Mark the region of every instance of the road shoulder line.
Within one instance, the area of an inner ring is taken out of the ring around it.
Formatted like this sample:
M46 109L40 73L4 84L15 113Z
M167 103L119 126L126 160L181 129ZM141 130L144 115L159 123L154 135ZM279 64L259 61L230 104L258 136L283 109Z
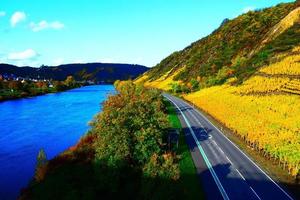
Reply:
M209 170L213 177L214 181L215 181L220 192L224 200L229 200L229 198L220 181L213 168L206 155L197 138L196 137L194 132L189 122L184 114L175 102L169 98L165 96L168 100L174 104L179 111L183 117L183 118L187 125L194 139L203 158Z

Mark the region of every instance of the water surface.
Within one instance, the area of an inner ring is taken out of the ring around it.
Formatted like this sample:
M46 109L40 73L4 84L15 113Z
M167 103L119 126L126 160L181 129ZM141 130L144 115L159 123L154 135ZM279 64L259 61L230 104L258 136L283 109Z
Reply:
M0 103L0 199L5 200L16 199L20 189L27 185L34 173L36 158L38 151L42 148L44 149L48 158L52 158L69 147L75 144L79 139L88 129L88 123L96 113L101 110L101 104L107 97L107 95L113 93L114 89L112 85L99 85L97 86L89 86L75 89L60 93L51 94L30 98L8 101Z

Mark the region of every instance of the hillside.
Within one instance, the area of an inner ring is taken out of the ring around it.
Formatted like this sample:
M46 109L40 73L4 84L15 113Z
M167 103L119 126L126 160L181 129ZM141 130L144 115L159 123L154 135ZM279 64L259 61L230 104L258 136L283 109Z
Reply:
M300 120L299 116L300 110L300 78L300 55L296 56L289 56L277 63L264 67L253 76L241 85L237 86L230 85L230 81L222 86L215 86L192 93L183 95L185 99L191 101L217 119L233 131L249 145L258 151L263 151L266 157L274 157L279 164L286 169L287 172L294 176L299 173L300 155ZM299 48L293 52L300 53Z
M201 86L205 87L224 83L230 77L237 77L240 82L246 79L261 67L272 62L272 57L279 53L291 50L296 45L300 43L299 20L299 10L296 3L289 3L287 4L280 4L274 7L256 11L251 11L236 18L231 20L225 19L220 27L207 37L203 38L180 51L175 52L163 60L152 69L145 74L147 80L151 82L163 76L167 78L175 74L173 80L181 80L186 83L193 78L201 79Z
M210 35L198 41L181 51L172 54L152 69L136 80L136 82L144 83L146 86L153 87L174 92L193 103L230 129L249 146L267 158L272 160L293 177L299 176L300 162L300 126L299 122L300 104L300 14L299 3L289 3L278 5L274 7L247 13L231 20L225 20L219 28Z
M0 64L0 74L14 74L15 76L27 78L39 79L43 79L64 80L70 75L74 76L76 80L93 80L99 82L114 82L115 80L119 80L134 79L139 75L145 72L148 68L140 65L122 64L98 63L89 63L85 64L70 64L62 65L54 67L48 66L43 66L39 68L27 67L19 67L11 65L5 64Z

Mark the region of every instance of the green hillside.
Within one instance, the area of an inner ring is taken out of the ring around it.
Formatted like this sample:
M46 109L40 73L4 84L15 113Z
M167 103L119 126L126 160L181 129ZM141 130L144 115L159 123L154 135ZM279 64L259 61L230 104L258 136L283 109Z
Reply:
M187 82L193 78L201 77L201 83L204 87L223 83L230 77L236 76L240 82L247 78L259 68L271 62L271 58L278 53L289 50L300 43L299 20L294 24L294 17L292 24L288 23L281 24L279 28L276 26L292 11L297 8L298 3L284 3L274 7L253 11L243 14L232 20L225 19L220 27L208 36L193 43L181 51L175 52L163 60L151 70L145 74L150 82L159 78L168 72L169 77L179 69L183 69L174 78L174 80L181 80Z

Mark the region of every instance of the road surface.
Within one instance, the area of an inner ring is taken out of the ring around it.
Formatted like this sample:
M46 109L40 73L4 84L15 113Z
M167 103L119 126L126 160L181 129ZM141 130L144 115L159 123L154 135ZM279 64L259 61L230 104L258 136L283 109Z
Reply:
M172 102L175 106L183 128L186 138L188 144L198 173L201 178L202 183L205 193L207 199L212 200L222 199L229 200L289 200L294 199L279 184L274 181L257 165L231 141L201 113L192 106L178 98L165 93L164 96Z

